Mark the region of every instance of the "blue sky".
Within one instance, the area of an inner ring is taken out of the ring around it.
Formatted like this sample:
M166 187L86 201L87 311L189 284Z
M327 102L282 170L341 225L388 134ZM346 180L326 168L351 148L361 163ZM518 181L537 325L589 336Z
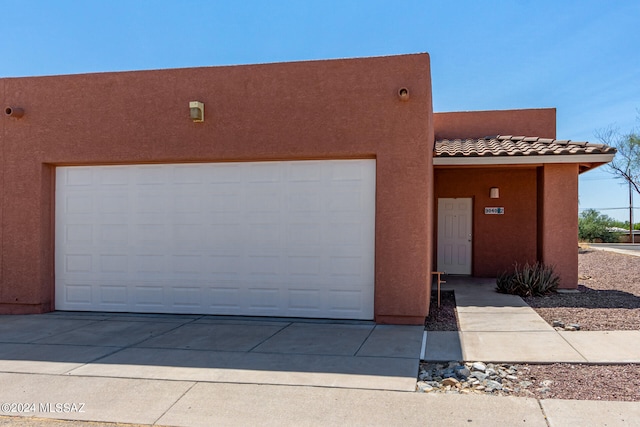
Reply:
M564 139L596 141L595 132L612 124L627 132L640 124L636 119L640 105L640 2L636 0L592 0L446 1L308 0L288 1L126 0L29 1L0 0L0 27L3 31L0 46L0 77L5 77L258 63L429 52L431 56L434 110L447 111L557 107L557 137ZM580 208L611 208L628 206L628 191L601 168L580 177ZM622 219L629 218L626 210L602 210L606 214ZM636 209L636 219L640 221L640 209Z

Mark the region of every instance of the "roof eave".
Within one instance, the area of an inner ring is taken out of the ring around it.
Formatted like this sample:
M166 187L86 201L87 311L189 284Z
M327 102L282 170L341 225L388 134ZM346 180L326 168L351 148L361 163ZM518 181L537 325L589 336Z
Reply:
M531 165L571 163L591 164L592 166L584 170L581 169L581 173L609 162L613 160L615 154L578 154L574 155L557 155L515 156L495 156L443 157L435 156L433 159L433 166L469 166L492 165Z

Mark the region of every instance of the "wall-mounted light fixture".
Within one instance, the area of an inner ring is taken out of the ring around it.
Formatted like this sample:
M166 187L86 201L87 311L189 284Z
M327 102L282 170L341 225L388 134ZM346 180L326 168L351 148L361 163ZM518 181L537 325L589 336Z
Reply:
M19 118L23 116L25 111L21 108L17 107L7 106L4 111L5 111L5 115L8 117Z
M401 87L398 91L398 96L401 101L408 101L409 99L409 92L408 88L405 87Z
M493 187L491 188L490 189L490 198L494 199L498 199L500 197L499 194L499 188L497 187Z
M204 120L204 103L203 103L199 101L190 101L189 103L190 113L190 117L193 122L203 122Z

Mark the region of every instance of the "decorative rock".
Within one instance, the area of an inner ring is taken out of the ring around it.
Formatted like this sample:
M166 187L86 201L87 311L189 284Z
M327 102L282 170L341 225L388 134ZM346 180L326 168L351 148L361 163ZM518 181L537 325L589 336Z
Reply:
M492 394L505 395L522 390L527 390L533 383L529 381L519 381L517 375L520 368L516 365L506 365L478 362L462 364L458 362L428 363L423 362L420 366L416 390L420 392L455 394L483 394L487 393ZM550 379L539 384L540 389L548 389L551 383ZM523 372L527 372L526 367Z
M574 328L574 330L580 330L581 328L580 324L574 323L573 324L569 324L569 328L570 327Z
M429 392L433 391L434 387L424 382L421 381L417 383L417 387L418 391L425 392Z
M450 377L449 378L445 378L442 382L442 385L445 386L455 387L459 385L460 383L456 378Z
M466 378L470 376L471 374L470 370L464 366L459 366L455 368L454 369L454 370L457 376Z
M567 331L576 331L576 328L572 326L567 326L562 330Z
M484 363L480 362L474 362L472 365L473 370L483 372L486 370L486 366Z
M559 320L555 320L552 322L552 326L555 328L556 327L563 328L565 327L565 323Z
M534 397L534 391L528 388L535 384L530 381L517 379L521 369L523 376L529 372L529 368L525 366L521 368L517 365L506 365L478 362L472 363L468 362L463 364L458 362L432 363L422 362L420 368L416 388L417 392L430 393L461 394L479 394L508 395L515 392L517 393L524 392ZM553 381L549 380L539 381L537 391L541 393L547 393Z
M501 384L499 382L491 380L488 380L485 386L487 391L500 390L503 388Z
M469 376L477 379L480 381L482 381L488 378L489 376L486 374L482 372L472 372Z

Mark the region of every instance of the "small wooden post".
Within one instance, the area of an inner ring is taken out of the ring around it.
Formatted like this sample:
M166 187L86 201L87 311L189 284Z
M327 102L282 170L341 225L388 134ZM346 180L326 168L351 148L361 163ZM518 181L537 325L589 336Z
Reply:
M446 274L445 272L432 272L432 274L436 275L437 279L437 304L438 308L440 307L441 295L440 287L441 289L441 283L446 283L446 281L441 280L441 275Z

